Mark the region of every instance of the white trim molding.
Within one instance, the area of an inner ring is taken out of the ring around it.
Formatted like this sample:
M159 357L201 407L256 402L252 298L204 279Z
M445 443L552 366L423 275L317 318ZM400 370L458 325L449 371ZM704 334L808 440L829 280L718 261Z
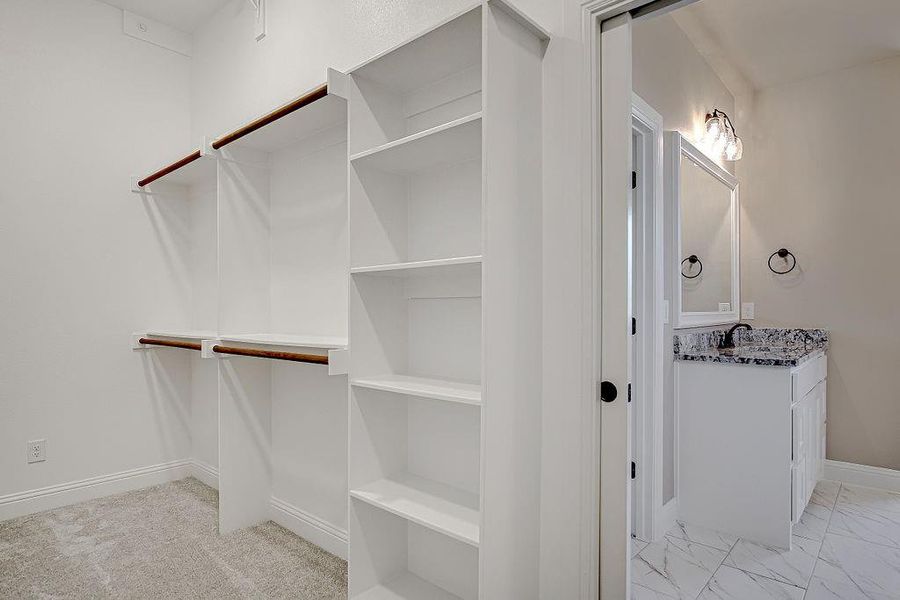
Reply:
M658 538L668 529L660 531L659 515L663 505L662 498L664 351L669 346L664 343L663 311L665 263L664 244L664 214L663 191L664 129L663 116L636 94L632 92L632 134L640 140L635 149L635 162L633 169L637 175L637 185L633 191L634 251L632 276L634 280L633 317L637 315L637 332L633 337L636 361L632 368L632 382L637 400L632 407L632 441L637 471L633 496L636 500L632 531L640 539Z
M185 478L191 475L191 460L177 460L101 476L93 477L8 495L0 497L0 521L94 499L143 488Z
M347 561L348 553L348 534L346 530L338 528L331 524L291 504L273 496L271 500L270 513L271 520L308 541Z
M677 497L671 499L663 505L659 512L658 528L654 529L653 539L648 541L656 541L660 539L676 525L678 518L678 503Z
M831 460L826 460L824 478L828 480L874 488L900 493L900 471L891 469Z
M219 486L219 473L217 468L205 462L195 459L191 459L190 463L191 469L191 475L206 485L215 489L218 490Z

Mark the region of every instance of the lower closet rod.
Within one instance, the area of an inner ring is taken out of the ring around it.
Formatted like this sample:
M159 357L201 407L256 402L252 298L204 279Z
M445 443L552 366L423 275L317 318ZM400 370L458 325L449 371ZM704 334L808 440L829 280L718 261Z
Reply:
M201 345L197 343L175 341L169 340L162 340L143 337L139 339L139 344L149 345L153 345L186 349L200 351L201 349Z
M325 365L329 364L328 356L314 355L278 351L274 351L214 345L212 351L218 353L264 358Z

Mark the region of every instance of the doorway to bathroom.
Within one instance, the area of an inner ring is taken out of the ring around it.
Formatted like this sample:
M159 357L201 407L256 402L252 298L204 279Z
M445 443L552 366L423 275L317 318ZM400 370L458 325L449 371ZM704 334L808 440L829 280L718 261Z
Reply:
M629 259L629 300L631 319L631 373L628 408L631 433L631 536L638 540L652 540L661 533L662 485L662 428L664 324L665 318L664 281L664 214L662 180L663 140L663 118L655 109L635 94L632 98L632 166Z

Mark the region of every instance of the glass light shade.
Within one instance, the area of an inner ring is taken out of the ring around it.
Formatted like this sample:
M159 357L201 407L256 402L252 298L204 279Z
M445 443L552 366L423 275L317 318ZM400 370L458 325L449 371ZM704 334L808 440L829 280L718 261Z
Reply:
M723 121L719 116L712 116L706 120L706 133L704 137L704 142L710 147L714 146L722 135L725 129Z
M741 160L742 154L742 143L739 137L734 136L734 139L728 142L725 147L724 154L726 160L733 161Z

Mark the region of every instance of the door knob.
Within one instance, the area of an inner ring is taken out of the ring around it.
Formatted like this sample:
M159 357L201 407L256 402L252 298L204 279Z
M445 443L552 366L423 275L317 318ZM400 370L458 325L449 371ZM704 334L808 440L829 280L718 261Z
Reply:
M602 381L600 385L600 397L603 402L610 402L614 401L617 397L617 390L616 386L612 383L608 381Z

